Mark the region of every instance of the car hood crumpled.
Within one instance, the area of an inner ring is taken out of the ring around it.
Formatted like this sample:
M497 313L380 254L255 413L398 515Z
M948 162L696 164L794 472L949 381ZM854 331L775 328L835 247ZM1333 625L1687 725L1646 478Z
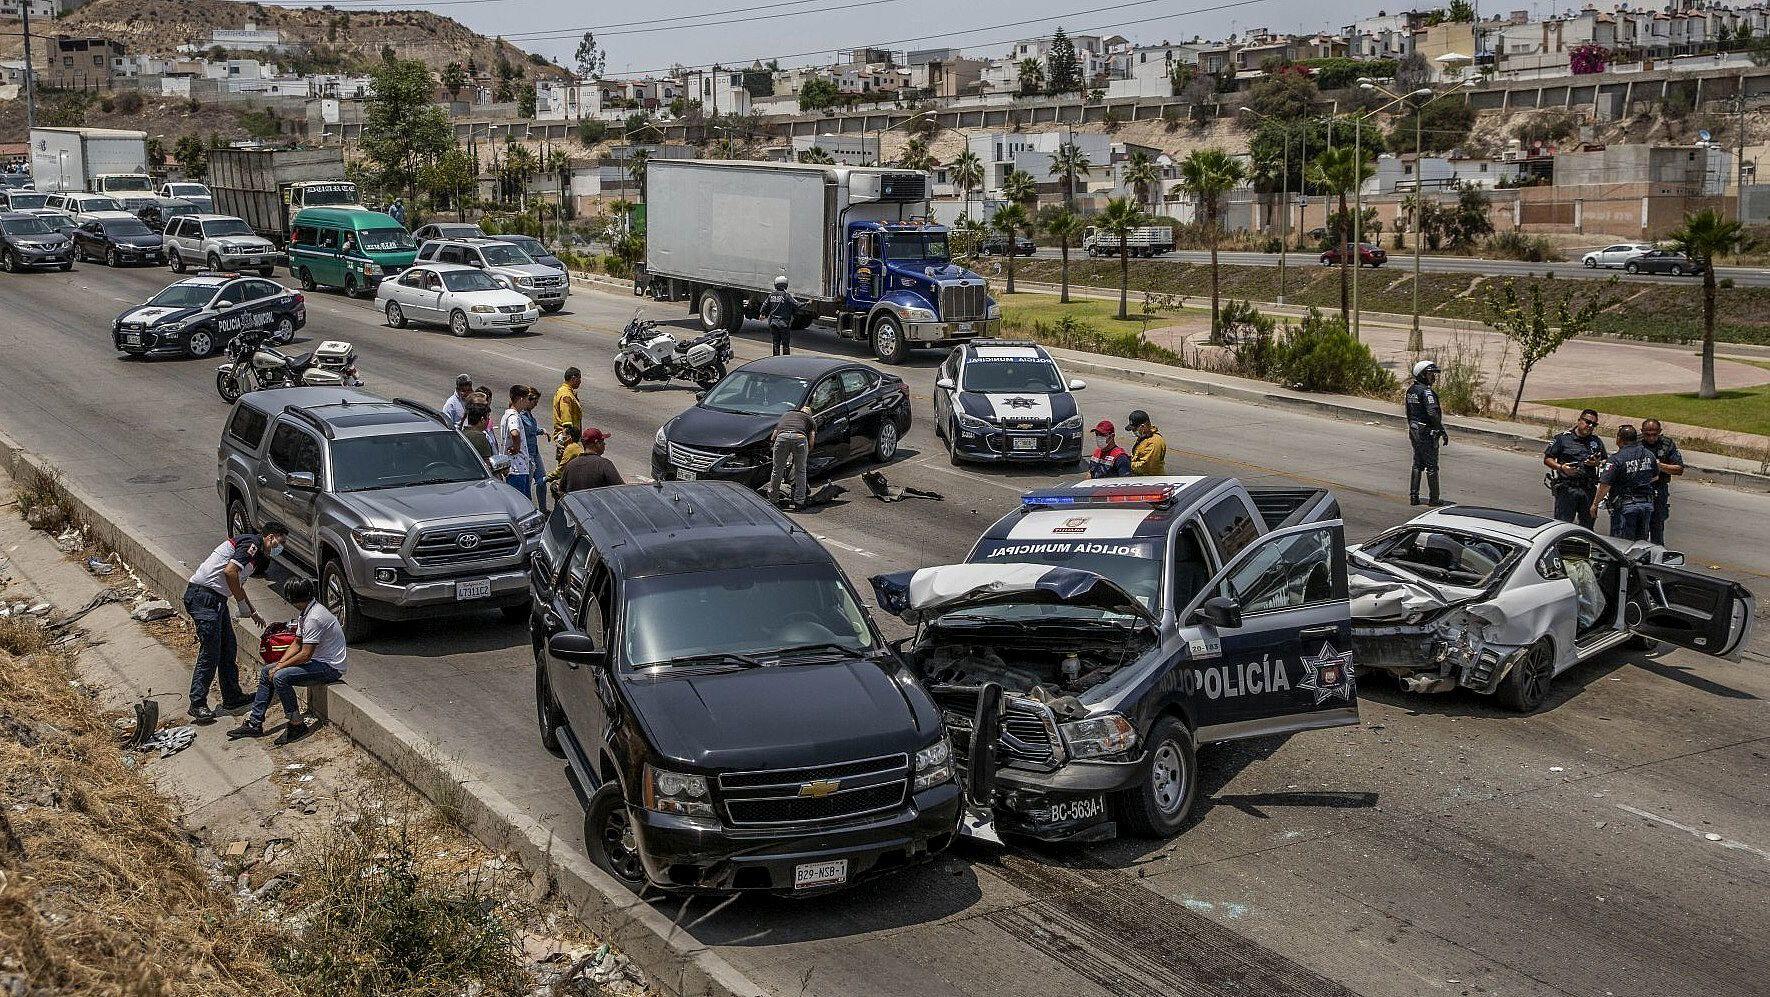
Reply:
M1365 564L1354 558L1348 563L1348 583L1352 619L1356 621L1382 621L1401 620L1465 603L1481 595L1483 590L1433 583L1396 569Z

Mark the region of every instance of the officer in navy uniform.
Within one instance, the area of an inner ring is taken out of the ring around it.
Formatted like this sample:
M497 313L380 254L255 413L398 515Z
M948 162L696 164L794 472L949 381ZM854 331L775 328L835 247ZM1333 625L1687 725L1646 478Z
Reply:
M1448 436L1443 427L1441 405L1433 387L1440 369L1429 359L1414 364L1413 379L1406 392L1405 408L1413 459L1410 481L1410 505L1421 505L1420 488L1422 472L1428 484L1429 506L1447 505L1440 497L1438 454L1440 445L1448 445Z
M1647 419L1640 425L1640 443L1654 454L1660 465L1660 474L1654 486L1654 507L1649 529L1649 537L1653 543L1664 546L1664 527L1669 515L1669 485L1671 476L1682 476L1684 472L1684 459L1674 440L1663 435L1661 422L1657 419Z
M1596 496L1589 510L1594 519L1599 505L1612 495L1611 537L1624 540L1647 540L1654 507L1653 495L1654 485L1660 475L1660 464L1654 453L1639 442L1639 435L1633 425L1622 425L1617 432L1617 451L1602 470Z
M1594 525L1593 499L1598 487L1598 471L1608 457L1608 451L1596 432L1600 418L1594 409L1583 410L1575 427L1554 437L1544 452L1543 464L1553 471L1554 519L1566 522L1575 522L1588 528Z
M765 320L770 328L774 355L791 355L791 334L801 306L798 300L788 290L788 278L782 274L774 279L774 290L764 300L759 310L759 316Z

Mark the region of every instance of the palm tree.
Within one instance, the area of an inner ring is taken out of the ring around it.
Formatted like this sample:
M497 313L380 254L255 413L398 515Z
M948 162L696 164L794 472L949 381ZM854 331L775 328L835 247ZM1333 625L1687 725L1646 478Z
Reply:
M1026 96L1041 92L1044 87L1045 76L1043 63L1035 58L1021 59L1018 65L1018 79L1021 95Z
M568 216L572 163L568 154L557 148L551 148L545 156L545 170L554 176L557 182L558 201L555 218L556 224L556 240L563 229L565 220ZM545 238L544 228L541 237Z
M835 161L830 153L818 146L813 146L807 151L799 153L797 157L798 162L804 164L827 165L834 165Z
M1072 240L1084 230L1085 223L1081 216L1067 207L1062 207L1051 213L1046 220L1043 226L1045 233L1058 241L1061 255L1060 284L1060 303L1069 304L1069 251Z
M975 255L980 249L989 227L983 222L965 213L958 218L952 229L955 240L955 256L963 254L968 256Z
M628 161L628 171L636 187L637 198L640 202L644 201L647 166L650 154L648 150L642 149L631 152Z
M1094 165L1074 141L1061 144L1053 155L1049 175L1063 180L1065 187L1065 203L1073 208L1076 178L1089 174Z
M949 175L954 185L960 192L968 212L971 192L981 186L984 176L984 171L980 158L967 148L955 158L949 168Z
M1306 181L1337 195L1339 208L1338 215L1343 224L1348 224L1351 218L1348 202L1348 194L1359 187L1374 171L1366 152L1361 162L1354 159L1354 147L1342 145L1321 154L1310 164ZM1345 251L1350 232L1331 233L1339 244L1341 316L1347 328L1351 328L1348 258L1351 254Z
M908 139L905 150L898 159L895 165L901 168L914 170L925 171L930 169L936 164L929 152L926 141L921 138L917 137Z
M1246 164L1219 148L1202 148L1190 153L1179 165L1180 181L1183 189L1198 199L1201 216L1205 222L1211 255L1211 291L1212 305L1211 342L1218 342L1220 334L1220 286L1218 248L1221 226L1222 199L1229 191L1247 182L1249 176ZM1121 252L1125 248L1121 240Z
M1701 377L1698 398L1713 399L1718 397L1714 368L1716 293L1716 282L1713 265L1715 257L1735 254L1749 247L1751 240L1738 221L1726 219L1713 209L1705 209L1686 217L1682 227L1669 235L1669 243L1702 268L1703 284L1703 339Z
M1024 171L1015 169L1009 171L1004 177L1001 189L1003 199L1015 204L1025 205L1034 202L1037 197L1036 183L1031 175Z
M1015 293L1015 257L1013 246L1015 235L1029 224L1029 218L1024 207L1018 203L1009 203L998 209L991 218L992 227L1005 235L1008 248L1006 254L1006 280L1005 293L1011 294Z
M1160 187L1160 171L1156 164L1145 152L1137 151L1131 154L1124 169L1122 179L1126 186L1137 193L1140 205L1146 201L1151 205L1151 216L1157 214L1155 199Z
M1128 319L1127 297L1128 293L1128 267L1130 234L1135 229L1145 224L1148 220L1137 205L1129 198L1112 198L1095 220L1097 228L1117 236L1121 266L1118 312L1117 317L1122 320Z

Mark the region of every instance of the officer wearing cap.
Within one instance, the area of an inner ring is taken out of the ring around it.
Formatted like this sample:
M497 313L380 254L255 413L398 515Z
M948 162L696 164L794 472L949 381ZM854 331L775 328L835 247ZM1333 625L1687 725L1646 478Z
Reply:
M1559 434L1553 438L1545 451L1543 462L1552 471L1551 486L1554 496L1554 519L1591 528L1595 522L1594 497L1598 487L1598 472L1608 457L1608 451L1596 432L1600 417L1595 410L1585 409L1573 429Z
M1448 436L1443 427L1441 405L1433 387L1440 370L1432 360L1421 360L1413 366L1413 379L1406 392L1405 409L1413 458L1410 480L1410 505L1421 505L1420 486L1422 473L1428 485L1428 504L1435 507L1446 504L1440 496L1438 453L1440 445L1448 445Z
M1136 436L1131 453L1132 474L1140 476L1158 476L1165 474L1165 460L1166 448L1165 441L1157 428L1153 426L1147 413L1141 409L1130 411L1126 424Z
M1596 495L1588 511L1590 518L1595 519L1597 507L1613 494L1610 536L1626 540L1647 540L1654 507L1653 494L1654 485L1660 474L1660 464L1654 453L1639 442L1639 435L1633 425L1622 425L1617 432L1617 450L1600 472Z
M1133 474L1131 456L1116 442L1116 428L1110 420L1101 420L1093 430L1097 445L1089 460L1089 478L1129 477Z

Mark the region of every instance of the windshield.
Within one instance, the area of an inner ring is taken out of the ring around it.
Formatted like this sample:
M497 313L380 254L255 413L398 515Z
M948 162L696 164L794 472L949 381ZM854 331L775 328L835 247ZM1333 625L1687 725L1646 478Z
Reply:
M498 290L499 286L491 276L477 270L447 271L441 274L444 285L450 291L458 291L462 292Z
M876 647L863 610L832 565L802 564L641 577L628 584L623 620L623 655L629 668L665 665L687 657L723 652L770 658L785 648L816 644L834 644L864 652Z
M481 247L481 251L487 263L494 266L506 266L529 265L534 262L526 253L514 246L498 244L489 244Z
M360 245L365 252L389 252L414 249L416 245L409 233L403 229L395 228L366 229L359 233Z
M422 432L339 440L332 446L334 490L345 492L422 485L475 481L486 478L486 466L461 435L455 432Z
M148 236L154 234L139 220L116 219L102 221L101 226L107 234L116 237L129 237Z
M349 184L340 184L318 187L307 187L302 192L302 203L307 206L347 205L356 203L357 195L355 187Z
M1163 550L1160 541L1060 541L990 540L983 542L968 560L973 563L1028 563L1091 571L1115 583L1137 599L1152 615L1156 615L1159 597ZM1106 612L1098 609L1056 605L1009 604L961 611L999 618L1020 619L1058 617L1125 620L1126 615Z
M168 186L168 190L175 196L208 196L209 192L206 187L200 184L190 184L176 183Z
M803 378L741 370L730 375L713 389L702 403L704 407L740 414L759 415L779 415L791 409L803 406L810 383Z
M885 259L892 261L947 261L949 257L946 234L942 233L923 234L905 233L892 233L885 240Z
M7 219L0 222L0 226L7 235L20 236L53 234L53 230L40 218L25 218L23 219Z
M216 286L205 284L175 284L166 288L146 303L151 306L173 308L201 307L209 302L216 292Z
M1423 528L1406 530L1363 547L1364 553L1423 578L1463 587L1483 588L1492 583L1520 551L1521 547L1490 538L1436 529Z
M72 227L78 223L69 213L56 211L46 211L39 216L52 226Z
M553 255L539 240L532 237L522 236L501 236L500 238L509 243L518 247L531 257L548 256Z
M1018 358L1004 359L973 357L964 364L964 391L984 393L1013 393L1020 392L1049 394L1062 392L1064 388L1054 363L1046 360Z
M80 211L86 212L107 211L119 211L123 208L118 201L112 198L100 196L80 197L75 203Z
M136 176L112 176L103 179L103 185L104 189L111 192L152 192L151 178Z
M9 195L8 202L11 210L23 210L45 207L49 195L34 193L14 193Z
M245 236L251 236L255 234L249 225L242 220L236 219L223 220L204 222L202 226L204 237Z

